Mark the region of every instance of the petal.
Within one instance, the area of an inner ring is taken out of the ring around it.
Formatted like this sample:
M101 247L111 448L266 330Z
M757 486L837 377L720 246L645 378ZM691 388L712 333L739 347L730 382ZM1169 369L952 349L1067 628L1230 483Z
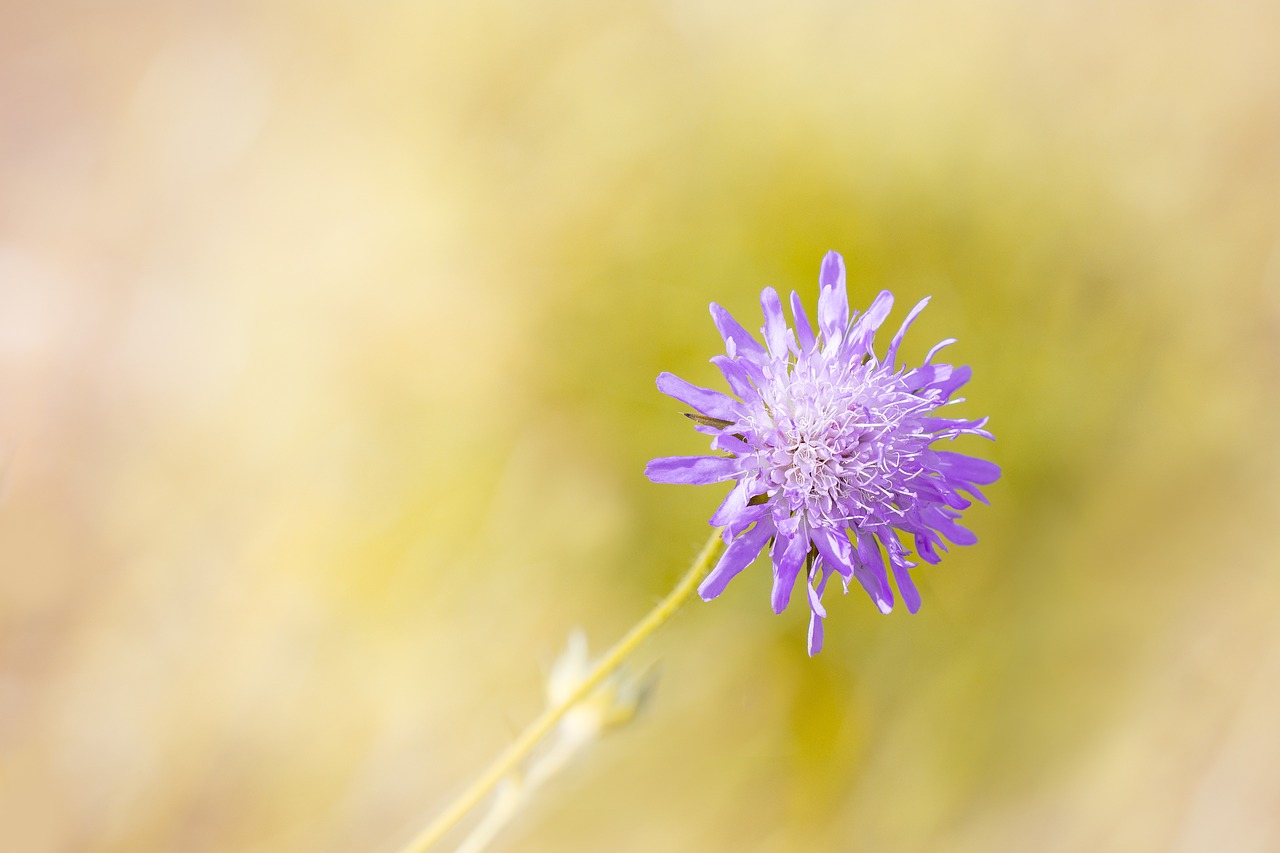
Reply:
M954 452L938 450L932 451L935 465L941 470L948 479L957 479L969 483L984 485L995 483L1001 475L1001 470L998 465L987 460Z
M928 303L931 297L925 297L912 309L905 319L899 330L892 340L884 360L888 364L892 366L896 357L899 347L908 329L915 319Z
M772 592L772 605L775 613L782 613L788 605L799 571L803 564L808 548L807 538L803 536L785 537L779 533L775 539L772 555L774 566L774 582Z
M870 352L870 347L876 332L890 313L893 302L893 296L889 291L885 290L878 295L866 312L858 318L849 335L850 347L860 352Z
M806 588L808 595L809 604L812 612L822 618L827 617L827 612L821 602L821 593L810 584L806 584Z
M728 493L709 521L713 527L722 527L748 507L748 488L746 479L740 479Z
M753 528L740 536L730 544L715 567L702 582L698 589L699 595L706 601L712 600L721 594L731 579L739 573L757 557L768 539L776 530L770 518L763 518Z
M731 421L737 421L738 417L735 410L735 400L724 393L696 386L669 372L663 372L657 378L656 384L659 391L692 407L700 413L714 418Z
M811 613L808 632L807 647L809 657L813 657L821 651L824 641L824 637L823 620L815 613Z
M913 566L905 560L906 551L893 532L880 532L879 537L889 557L889 562L893 572L895 582L909 612L913 614L917 612L921 603L921 599L908 570Z
M790 298L790 303L795 324L795 329L800 347L806 351L811 350L815 342L812 326L800 300L799 294L793 291Z
M994 436L984 428L989 419L985 417L972 420L937 418L925 417L918 420L920 427L926 431L935 434L935 439L952 438L964 434L976 435L994 440Z
M829 566L846 578L851 577L853 573L852 547L848 537L843 530L833 531L819 527L811 527L810 532L810 537L821 555Z
M771 508L766 504L760 504L752 505L748 502L748 508L726 525L725 530L724 541L728 542L740 535L757 520L769 514Z
M931 386L938 386L946 382L952 376L954 369L951 365L943 364L925 364L904 374L902 380L910 391L914 393Z
M748 444L736 435L725 432L720 432L715 435L712 444L712 448L740 456L746 455L753 452L753 448Z
M738 357L737 363L754 387L757 388L768 385L770 378L761 362L747 357ZM760 393L756 391L756 397Z
M718 355L709 360L720 369L731 389L742 399L746 400L753 396L759 395L752 383L751 378L747 371L743 368L741 360L733 359L726 355Z
M909 612L913 614L917 612L921 605L921 598L917 589L914 584L907 566L896 562L891 562L896 585Z
M825 610L821 613L811 608L807 644L809 657L813 657L822 650L824 639L823 620L825 616ZM818 582L816 591L819 599L824 589L829 573L824 570Z
M917 545L917 552L923 555L925 551L931 553L934 559L925 556L924 559L935 564L941 561L936 549L946 552L949 550L945 540L937 531L930 527L925 526L912 531Z
M761 294L761 302L765 323L762 331L770 354L775 358L781 358L787 356L787 328L782 306L777 292L771 287L766 287Z
M855 568L855 576L881 612L886 614L891 612L894 602L894 597L889 584L882 554L878 543L871 533L862 533L857 536L856 551L859 565Z
M934 549L934 545L930 539L921 533L917 533L914 537L917 552L922 559L932 564L936 564L940 563L940 557Z
M711 518L709 523L716 527L726 527L739 524L744 520L764 514L769 508L767 504L749 505L752 491L746 479L739 481L729 493Z
M947 518L946 522L934 524L934 528L940 532L949 540L956 545L967 546L978 543L976 534L952 520Z
M645 474L653 483L704 485L731 479L739 474L739 460L727 457L686 457L678 456L653 459L646 465Z
M968 382L973 372L969 366L961 366L953 369L949 378L934 385L936 389L942 392L941 400L946 401L961 387Z
M765 355L765 351L761 344L734 319L728 311L715 303L711 303L710 308L713 321L725 342L730 356L739 354L758 359L762 359Z
M818 323L823 334L828 340L844 334L849 322L849 309L845 266L842 258L836 251L829 251L822 261L819 279L820 290L818 304Z
M960 494L960 489L968 490L969 484L949 477L943 472L935 469L939 476L920 479L915 480L916 500L942 504L955 509L967 509L973 503ZM931 462L926 461L926 469L933 467Z
M937 353L946 347L957 342L957 340L953 338L948 338L940 342L930 349L924 360L924 364L929 364Z

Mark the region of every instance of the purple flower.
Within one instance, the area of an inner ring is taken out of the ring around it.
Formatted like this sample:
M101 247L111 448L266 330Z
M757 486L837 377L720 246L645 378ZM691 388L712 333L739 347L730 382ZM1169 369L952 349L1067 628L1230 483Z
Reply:
M977 538L956 521L972 502L961 493L986 502L976 486L996 482L1001 470L989 461L931 447L938 440L965 434L994 438L984 427L988 419L968 420L938 416L970 375L970 369L934 362L936 354L955 339L945 340L930 350L920 367L896 366L898 350L907 329L928 302L927 297L911 310L881 359L872 351L873 338L891 310L893 295L883 290L861 317L849 310L844 263L839 253L829 252L822 262L816 331L794 292L790 296L795 329L788 328L778 294L770 287L762 292L764 346L719 305L711 304L711 316L724 340L727 353L713 358L735 396L693 385L667 372L657 377L658 390L692 407L697 430L712 437L711 447L728 455L657 458L646 466L647 477L658 483L705 484L734 480L734 486L709 522L722 527L728 548L698 589L704 601L714 599L765 547L770 549L774 575L772 606L778 614L788 606L797 579L803 574L810 617L808 648L810 656L822 649L825 611L821 598L832 573L840 575L845 591L855 579L885 614L894 606L889 570L910 613L917 612L921 600L909 574L914 564L898 533L909 535L921 560L936 564L946 544L969 545Z

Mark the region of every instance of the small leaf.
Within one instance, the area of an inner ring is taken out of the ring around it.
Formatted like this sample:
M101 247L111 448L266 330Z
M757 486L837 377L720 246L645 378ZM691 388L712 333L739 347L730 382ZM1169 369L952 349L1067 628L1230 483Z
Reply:
M689 413L687 412L683 415L701 425L709 426L714 428L721 429L733 425L732 421L715 418L695 413Z

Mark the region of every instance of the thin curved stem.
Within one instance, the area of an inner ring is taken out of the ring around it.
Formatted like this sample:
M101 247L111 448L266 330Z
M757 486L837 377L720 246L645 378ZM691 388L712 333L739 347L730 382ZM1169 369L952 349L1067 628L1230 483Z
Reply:
M712 534L688 570L669 594L599 660L584 680L560 703L547 709L528 726L512 744L443 812L402 849L401 853L422 853L436 843L526 757L532 749L561 719L571 708L587 696L610 674L651 634L665 623L691 595L718 555L723 545L719 528Z

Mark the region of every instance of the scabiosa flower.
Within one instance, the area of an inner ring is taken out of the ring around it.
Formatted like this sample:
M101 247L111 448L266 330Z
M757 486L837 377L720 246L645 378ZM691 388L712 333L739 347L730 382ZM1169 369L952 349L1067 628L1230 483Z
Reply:
M736 397L693 385L667 372L657 377L658 390L696 409L688 415L724 456L668 457L651 460L645 474L657 483L704 484L734 480L734 486L709 522L722 527L728 548L698 589L704 601L713 599L767 547L773 562L772 609L783 612L803 571L810 616L807 650L815 655L823 644L823 594L831 574L839 574L846 592L855 579L884 614L894 605L889 570L910 613L919 610L920 598L909 571L916 566L898 534L909 536L920 559L936 564L947 540L960 546L976 543L976 536L955 521L972 502L961 493L986 502L977 486L996 482L1001 470L989 461L931 447L935 442L965 434L994 438L984 427L988 419L962 420L937 415L972 374L969 368L933 362L936 354L955 339L942 340L914 369L896 365L898 350L908 328L929 301L925 298L911 310L881 360L872 349L874 336L892 309L892 293L881 291L864 315L850 314L843 258L829 251L820 268L817 330L813 328L795 291L789 298L795 329L788 328L780 299L773 287L761 292L764 346L719 305L711 304L712 319L725 342L726 354L712 357Z

